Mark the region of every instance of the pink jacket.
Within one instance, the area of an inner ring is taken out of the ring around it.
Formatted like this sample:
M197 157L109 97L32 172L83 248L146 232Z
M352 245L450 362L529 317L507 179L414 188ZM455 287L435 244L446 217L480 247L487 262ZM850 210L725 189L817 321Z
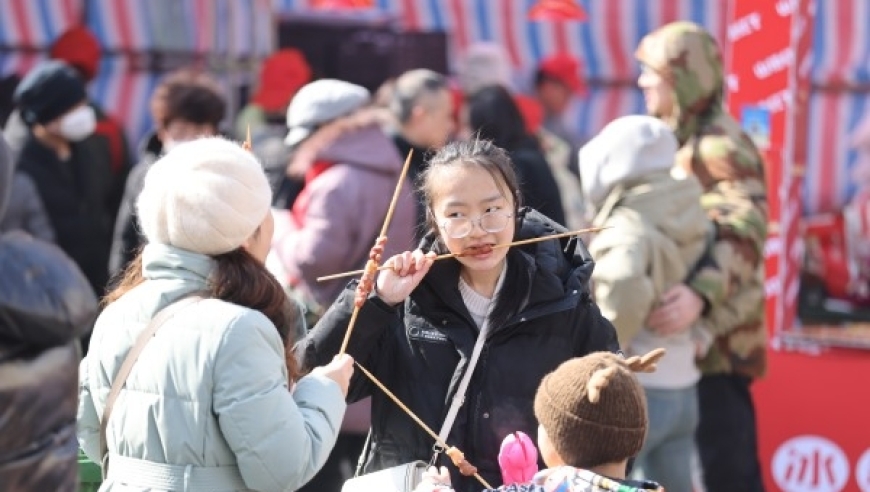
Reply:
M305 186L304 203L296 203L293 213L278 214L277 220L286 222L277 225L272 247L288 276L291 284L306 291L321 305L329 306L349 280L343 279L321 283L316 282L317 277L363 267L369 250L380 231L404 161L392 142L382 131L375 120L351 117L328 124L309 138L296 153L291 168L304 171L310 169L315 163L328 162L334 163ZM411 181L406 179L390 225L384 258L414 248L415 203Z

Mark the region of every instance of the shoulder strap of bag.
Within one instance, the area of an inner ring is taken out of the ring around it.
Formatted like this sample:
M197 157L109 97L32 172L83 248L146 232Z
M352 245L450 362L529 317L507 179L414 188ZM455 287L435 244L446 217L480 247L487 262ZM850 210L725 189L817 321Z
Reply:
M488 307L487 313L480 327L479 331L468 365L452 400L451 405L446 416L439 434L439 439L445 443L460 408L464 402L467 389L472 375L478 361L489 330L489 322L491 313L495 303L495 298ZM494 291L496 296L500 293L506 276L507 266L505 265L496 283ZM436 443L436 451L433 463L438 455L438 447Z
M483 322L478 335L467 367L459 384L439 433L440 441L445 443L461 406L463 405L467 389L484 344L488 330L488 316ZM361 454L358 461L354 477L360 476L370 450L372 431L370 428ZM430 466L435 464L441 452L446 451L436 443L433 448L434 452L430 462Z
M100 456L104 478L107 471L107 461L108 457L106 435L108 421L115 402L141 352L156 333L167 321L180 311L185 308L199 302L205 298L197 294L191 294L176 301L160 310L152 319L146 328L140 333L114 379L105 405L100 425Z
M445 442L448 436L458 414L460 407L463 405L469 383L478 361L489 330L489 322L491 313L495 303L495 298L488 307L487 313L482 323L467 367L452 400L451 404L441 428L439 435L441 442ZM506 264L496 283L494 291L497 297L500 292L506 276L507 268ZM432 459L433 465L441 451L436 442L434 455Z
M464 402L467 389L484 344L488 330L488 316L484 319L471 354L470 360L452 400L451 405L446 416L439 433L439 437L443 443L446 441L460 408Z

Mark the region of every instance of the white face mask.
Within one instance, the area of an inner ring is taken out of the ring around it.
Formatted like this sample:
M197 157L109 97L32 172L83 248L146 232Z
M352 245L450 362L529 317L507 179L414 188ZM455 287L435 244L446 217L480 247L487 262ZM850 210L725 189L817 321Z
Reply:
M62 137L73 142L77 142L85 139L93 133L97 124L95 112L90 106L81 106L70 112L64 115L60 121L59 132Z

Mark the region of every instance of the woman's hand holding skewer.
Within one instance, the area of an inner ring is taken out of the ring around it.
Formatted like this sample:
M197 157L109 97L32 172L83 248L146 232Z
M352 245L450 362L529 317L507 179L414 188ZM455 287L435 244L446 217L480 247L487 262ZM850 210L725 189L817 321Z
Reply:
M387 268L378 274L375 291L382 301L389 305L396 305L404 301L419 284L429 270L435 259L436 254L432 252L426 253L418 249L412 252L405 252L391 257L385 264Z
M349 383L354 371L354 361L352 357L346 354L336 355L336 356L331 362L325 365L314 368L311 372L313 374L318 374L326 377L332 380L338 384L345 398L348 393Z

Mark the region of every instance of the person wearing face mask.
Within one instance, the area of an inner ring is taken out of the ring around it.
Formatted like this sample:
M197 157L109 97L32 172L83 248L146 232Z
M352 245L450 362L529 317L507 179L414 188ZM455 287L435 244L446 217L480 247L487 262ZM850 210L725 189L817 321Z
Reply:
M57 243L76 263L84 273L96 295L102 294L108 279L107 265L114 211L112 204L112 182L109 164L95 155L96 149L84 142L95 130L97 123L95 112L88 104L84 82L73 68L63 62L52 60L40 64L27 74L17 88L13 97L22 119L28 127L28 133L17 159L17 169L31 178L43 203L55 234Z
M130 150L124 128L119 121L105 111L98 101L91 99L87 103L94 110L96 118L96 129L81 143L92 148L93 159L97 159L109 175L112 185L111 202L113 213L116 213L124 188L125 181L133 163L131 159ZM48 55L50 59L61 61L72 67L81 78L86 86L94 81L99 75L103 49L96 34L84 25L74 25L59 35L53 42L49 49ZM13 158L18 156L28 135L28 128L22 119L20 113L16 108L4 124L3 133L12 151ZM50 236L46 234L45 228L27 227L25 230L48 240ZM15 87L9 90L10 100ZM20 182L20 172L16 177Z
M226 111L226 100L219 85L207 74L184 70L169 75L156 89L151 101L154 114L157 125L155 136L159 143L159 150L143 153L141 162L129 173L115 224L109 260L109 273L114 276L130 263L145 242L138 225L135 204L144 184L144 177L155 161L180 143L204 136L215 136Z

